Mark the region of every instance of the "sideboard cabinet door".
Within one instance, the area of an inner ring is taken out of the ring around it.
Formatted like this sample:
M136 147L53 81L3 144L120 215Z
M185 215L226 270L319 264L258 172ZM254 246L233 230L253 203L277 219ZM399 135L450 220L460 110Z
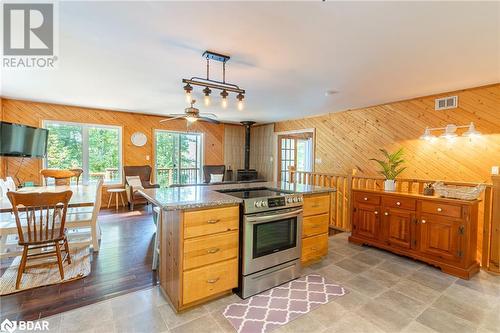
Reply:
M354 216L354 223L355 229L352 231L357 235L364 238L376 240L378 239L379 229L379 221L380 209L378 206L361 204L357 204L355 207Z
M419 221L420 233L420 251L425 254L441 258L442 259L450 261L461 261L463 254L461 250L462 248L463 233L465 227L461 221L453 218L431 215L422 215Z
M414 219L414 212L395 209L387 208L383 210L383 226L384 240L388 245L395 246L406 249L410 249L412 246L412 222Z

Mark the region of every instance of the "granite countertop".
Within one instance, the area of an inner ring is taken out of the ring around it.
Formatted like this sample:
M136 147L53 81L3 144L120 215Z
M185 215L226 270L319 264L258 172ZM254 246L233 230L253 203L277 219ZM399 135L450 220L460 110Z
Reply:
M157 188L138 190L138 192L155 205L161 207L165 210L176 210L235 205L241 203L242 199L223 193L217 192L217 190L237 189L258 188L266 187L264 188L274 189L286 192L304 194L327 193L335 191L335 188L330 188L299 184L293 184L281 182L260 182L256 183L225 184L219 185Z

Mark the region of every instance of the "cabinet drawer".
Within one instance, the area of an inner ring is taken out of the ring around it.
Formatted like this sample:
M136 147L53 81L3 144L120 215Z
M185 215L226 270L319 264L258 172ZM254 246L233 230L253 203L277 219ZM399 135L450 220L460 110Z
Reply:
M383 206L394 208L399 208L409 210L415 210L416 208L416 200L411 198L399 197L386 196L382 197Z
M184 242L184 270L190 269L220 261L239 257L238 256L238 231L231 231L231 232L201 237L193 239L189 239Z
M327 233L329 226L329 214L320 214L322 215L309 216L303 218L303 231L302 236L303 238L313 236L318 234Z
M303 215L306 216L329 213L330 205L330 197L329 193L324 195L304 196L303 211L304 209Z
M302 251L301 262L304 263L314 260L320 259L322 257L327 255L328 251L328 234L323 234L319 235L305 238L302 241Z
M203 267L184 272L183 275L183 305L188 304L202 299L206 297L230 290L238 286L238 259L232 259L226 261Z
M239 225L239 208L237 205L232 207L219 208L194 211L188 211L184 213L184 239L189 238L233 230L237 230Z
M457 205L446 204L433 202L429 201L422 201L422 211L426 213L434 214L439 215L460 218L461 216L461 206Z
M380 196L375 194L360 192L355 192L354 195L354 199L356 202L372 204L377 205L381 204L380 203Z

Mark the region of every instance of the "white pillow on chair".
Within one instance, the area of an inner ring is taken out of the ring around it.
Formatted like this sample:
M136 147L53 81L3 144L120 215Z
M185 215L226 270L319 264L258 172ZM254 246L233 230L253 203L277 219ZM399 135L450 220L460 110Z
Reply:
M224 181L223 180L223 174L210 174L210 183L215 183Z
M143 189L142 183L139 176L126 176L126 180L130 187L131 186L132 186L134 190Z

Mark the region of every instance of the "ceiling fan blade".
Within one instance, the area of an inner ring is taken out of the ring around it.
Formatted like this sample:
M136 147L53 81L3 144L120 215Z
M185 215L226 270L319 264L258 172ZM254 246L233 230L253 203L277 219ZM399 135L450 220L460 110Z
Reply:
M169 121L177 119L183 118L186 116L184 115L176 115L176 116L169 118L160 120L160 123Z
M217 115L216 115L212 113L200 113L199 115L204 117L208 117L217 118Z
M219 124L220 122L218 120L207 117L199 117L198 120L204 121L216 124Z

